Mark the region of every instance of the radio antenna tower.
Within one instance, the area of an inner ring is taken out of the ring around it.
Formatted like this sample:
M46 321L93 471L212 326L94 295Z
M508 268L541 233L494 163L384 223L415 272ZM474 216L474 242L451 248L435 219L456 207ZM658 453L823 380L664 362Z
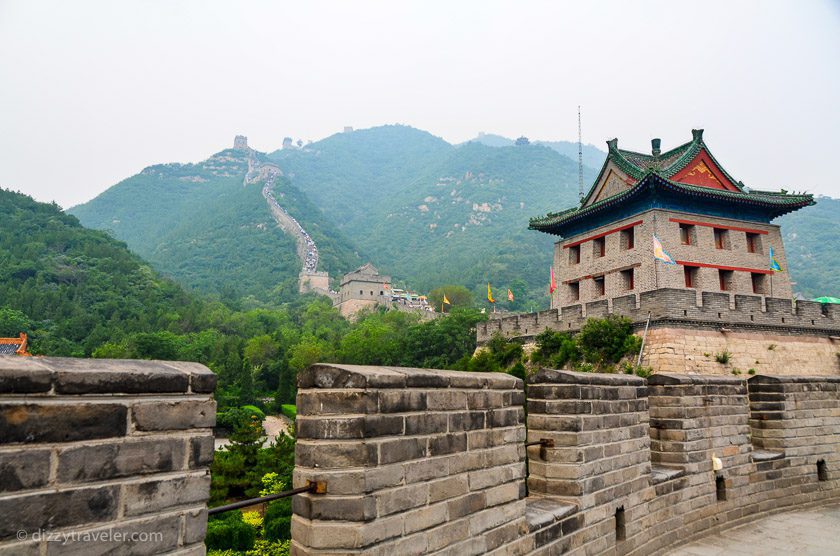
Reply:
M581 120L581 115L580 104L578 107L578 145L579 187L579 199L582 200L584 196L583 183L583 174L582 151L582 143Z

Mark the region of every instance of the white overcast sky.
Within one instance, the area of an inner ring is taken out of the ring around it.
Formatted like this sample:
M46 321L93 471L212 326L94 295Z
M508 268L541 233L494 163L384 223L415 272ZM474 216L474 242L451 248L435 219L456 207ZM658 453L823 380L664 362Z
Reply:
M584 141L602 147L606 139L618 137L620 146L647 151L651 137L662 137L664 150L690 139L690 128L702 126L712 151L734 176L752 187L803 190L840 197L835 166L840 147L840 2L827 0L767 1L509 1L307 1L285 2L0 0L0 185L67 207L87 200L148 165L170 161L195 162L231 145L236 133L247 135L251 146L265 152L278 148L285 135L316 141L349 125L360 128L393 123L412 125L457 143L482 131L547 140L576 140L576 107L582 104Z

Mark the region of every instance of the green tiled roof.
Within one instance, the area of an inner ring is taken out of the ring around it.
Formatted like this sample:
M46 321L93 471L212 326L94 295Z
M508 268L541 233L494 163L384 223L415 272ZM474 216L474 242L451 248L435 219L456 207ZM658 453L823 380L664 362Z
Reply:
M596 214L626 202L640 195L646 190L662 189L693 197L722 200L726 200L733 203L767 208L773 217L807 206L814 204L813 194L789 194L782 192L746 191L747 190L731 191L680 183L671 180L651 168L646 171L635 185L620 193L587 206L575 207L541 217L532 218L529 223L529 229L556 234L559 227ZM678 157L683 158L685 154Z
M617 138L607 142L608 148L608 155L592 187L581 203L586 204L595 191L595 187L600 181L609 163L612 162L630 177L638 181L650 171L656 171L660 176L671 178L686 167L697 155L704 148L710 157L730 182L734 184L739 190L743 191L743 184L735 179L719 164L703 141L703 129L694 129L692 133L692 140L655 157L651 154L641 153L617 148Z

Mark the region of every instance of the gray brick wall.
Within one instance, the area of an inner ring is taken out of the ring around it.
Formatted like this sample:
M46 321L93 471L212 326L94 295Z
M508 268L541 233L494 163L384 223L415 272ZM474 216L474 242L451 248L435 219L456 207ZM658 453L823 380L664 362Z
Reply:
M215 403L212 397L216 377L206 368L196 363L0 357L0 554L102 554L114 549L133 554L156 554L168 552L202 553L210 479L208 466L212 459Z
M764 270L769 269L769 247L773 247L775 256L784 270L788 268L779 225L711 217L698 214L656 209L634 215L557 242L554 249L554 267L559 289L553 294L551 307L555 308L663 288L685 288L683 265L669 266L654 262L652 240L654 234L659 238L670 255L676 260L691 263ZM764 295L790 299L792 292L788 271L768 275ZM720 291L718 268L700 267L697 271L695 287L690 291ZM754 295L750 272L734 271L729 293ZM698 222L693 226L691 245L682 245L679 223L671 219ZM640 221L634 228L634 246L628 249L626 238L613 230ZM727 230L723 249L718 249L714 237L714 226L737 228ZM760 231L753 253L748 252L746 229ZM634 287L630 290L619 272L634 268ZM580 262L575 264L570 256L569 245L587 239L579 245ZM604 255L600 257L600 250L591 238L605 233ZM598 293L593 277L604 276L605 290L603 296ZM580 282L580 299L574 299L569 282Z
M838 395L839 377L716 377L664 373L647 380L632 376L544 370L529 378L527 441L551 440L553 445L524 447L521 383L505 375L407 369L319 365L302 374L300 385L296 486L311 480L327 481L327 495L305 495L294 501L293 554L490 554L494 555L607 554L655 555L702 535L788 508L819 504L840 497L840 399ZM817 462L826 463L821 481L817 474ZM526 453L530 473L525 481L524 466ZM713 457L721 461L721 469L714 469ZM617 536L618 513L624 523Z
M327 481L327 493L297 496L293 506L293 553L298 554L345 553L351 551L381 555L433 553L470 554L486 553L517 538L524 523L525 436L522 381L502 374L330 365L315 365L299 376L295 486L304 486L307 480Z

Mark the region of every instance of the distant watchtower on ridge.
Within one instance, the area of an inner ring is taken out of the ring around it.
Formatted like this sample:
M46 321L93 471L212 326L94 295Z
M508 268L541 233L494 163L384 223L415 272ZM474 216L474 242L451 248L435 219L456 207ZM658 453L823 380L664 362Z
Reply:
M703 130L692 130L693 140L662 153L659 139L653 139L650 154L619 149L617 138L607 142L608 156L595 182L578 207L531 219L529 228L562 237L555 245L553 266L557 277L557 288L551 298L551 308L558 308L663 288L681 288L702 291L792 298L791 283L787 272L773 272L770 268L770 248L782 268L787 269L780 227L770 223L774 218L814 203L812 195L748 190L718 163L703 140ZM655 260L653 241L655 235L677 265L665 265Z
M236 135L234 141L233 150L247 150L249 149L246 136Z

